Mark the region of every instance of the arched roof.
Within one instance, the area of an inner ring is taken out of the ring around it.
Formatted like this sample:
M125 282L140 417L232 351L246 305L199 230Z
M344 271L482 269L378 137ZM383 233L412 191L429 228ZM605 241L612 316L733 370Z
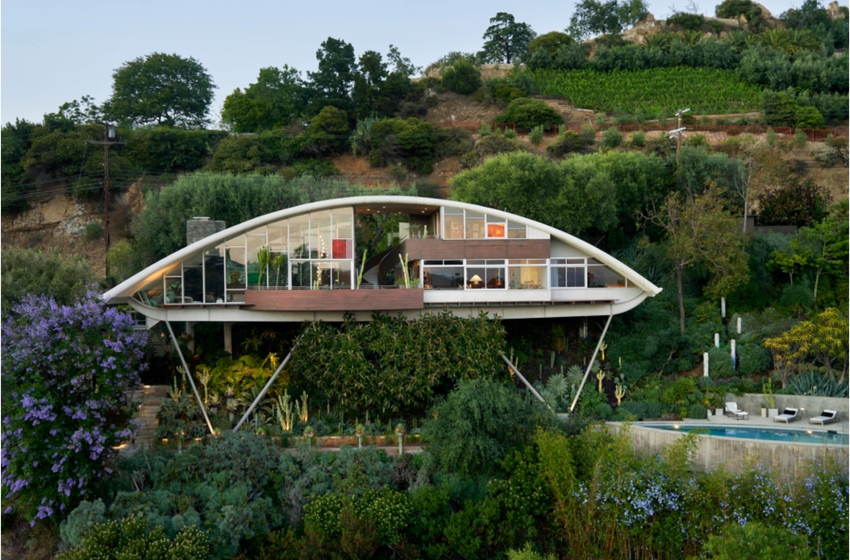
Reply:
M455 208L476 211L520 223L546 233L604 264L627 279L636 287L640 288L651 296L657 295L662 289L658 287L619 260L590 244L572 235L536 221L510 213L486 207L457 201L419 197L378 195L331 199L306 204L277 211L246 221L204 238L175 252L140 272L103 294L102 298L107 301L118 298L128 298L163 274L163 272L200 251L216 247L228 239L277 221L315 212L337 208L381 204L397 204Z

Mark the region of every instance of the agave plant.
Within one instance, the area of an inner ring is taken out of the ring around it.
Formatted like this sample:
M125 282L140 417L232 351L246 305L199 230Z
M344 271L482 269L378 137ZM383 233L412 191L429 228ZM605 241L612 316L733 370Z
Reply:
M793 390L795 394L810 396L815 396L841 398L848 398L850 394L847 383L839 383L822 374L810 371L792 378L789 383L789 388Z
M572 365L567 371L566 376L568 381L572 384L577 386L581 383L584 376L584 372L580 367L576 365Z
M561 374L554 374L549 377L546 384L546 389L550 391L559 398L568 392L569 388L569 382L565 376Z

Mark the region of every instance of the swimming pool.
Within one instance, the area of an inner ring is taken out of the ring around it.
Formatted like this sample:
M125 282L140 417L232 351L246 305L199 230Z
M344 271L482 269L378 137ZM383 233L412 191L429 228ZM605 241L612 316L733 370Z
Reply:
M704 435L779 442L848 445L848 434L841 434L830 431L757 427L722 426L688 425L684 424L662 425L655 425L646 424L642 426L670 431L689 432L697 430Z

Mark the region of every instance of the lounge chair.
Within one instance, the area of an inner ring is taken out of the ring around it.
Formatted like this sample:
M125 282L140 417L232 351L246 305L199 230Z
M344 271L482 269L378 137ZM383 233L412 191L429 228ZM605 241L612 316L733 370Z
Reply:
M725 403L726 416L733 416L737 420L748 420L749 413L745 411L738 409L737 403L733 402Z
M813 417L807 421L811 424L818 424L823 425L834 422L838 421L838 415L837 411L833 410L824 410L819 416Z
M795 408L785 408L782 413L773 418L774 422L783 422L788 423L799 419L799 409Z

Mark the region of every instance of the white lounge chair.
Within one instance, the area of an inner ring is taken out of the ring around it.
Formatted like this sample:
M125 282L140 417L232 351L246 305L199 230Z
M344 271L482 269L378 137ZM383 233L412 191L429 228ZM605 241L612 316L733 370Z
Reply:
M799 419L799 409L795 408L785 408L782 413L773 418L774 422L783 422L788 423Z
M813 417L807 421L811 424L818 424L823 425L834 422L838 421L838 415L837 411L833 410L824 410L819 416Z
M745 411L738 409L737 404L738 403L732 402L725 403L727 416L733 416L737 420L748 420L749 413Z

